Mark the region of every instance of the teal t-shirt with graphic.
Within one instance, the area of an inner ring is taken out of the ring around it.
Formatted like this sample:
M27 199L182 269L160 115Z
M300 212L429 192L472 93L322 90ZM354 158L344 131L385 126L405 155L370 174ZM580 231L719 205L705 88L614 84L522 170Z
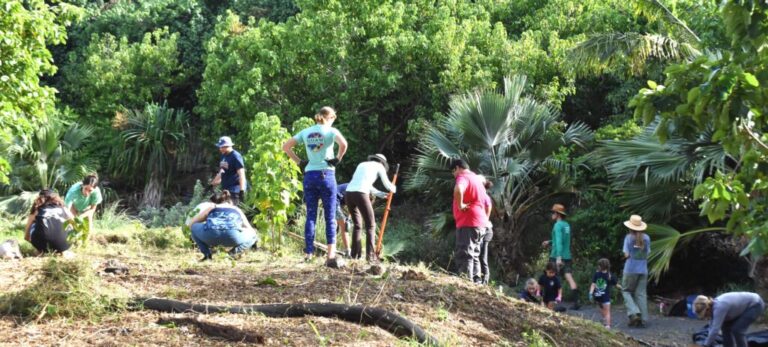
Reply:
M75 209L79 212L83 211L87 208L92 205L97 205L101 203L103 199L99 188L97 186L87 197L83 195L82 190L82 183L77 183L70 188L65 197L64 201L66 206L74 205Z
M304 144L308 155L308 164L305 168L305 171L331 170L335 169L324 160L334 158L334 145L338 130L330 126L318 124L303 130L293 137L299 144Z
M558 220L553 226L551 239L552 247L550 257L553 258L561 257L563 260L567 260L571 259L571 253L570 249L571 241L571 229L569 223L563 220Z

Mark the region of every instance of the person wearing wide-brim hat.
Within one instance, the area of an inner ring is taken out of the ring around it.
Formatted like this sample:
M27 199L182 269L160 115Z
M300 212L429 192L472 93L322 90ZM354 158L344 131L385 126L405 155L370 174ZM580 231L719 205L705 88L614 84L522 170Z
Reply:
M650 251L650 237L644 232L647 228L647 224L642 219L640 215L632 215L629 219L622 224L629 229L629 233L625 237L623 245L623 251L626 261L624 267L624 274L622 282L622 292L629 319L629 326L634 327L645 327L648 319L647 304L647 294L646 290L648 278L648 268L647 264Z
M375 228L374 213L370 197L370 193L380 197L386 197L386 193L376 190L373 185L377 178L381 180L386 189L392 193L396 193L396 187L387 176L388 165L386 157L382 154L368 155L368 160L359 164L356 169L351 180L347 186L344 199L353 221L353 228L351 244L351 258L362 258L361 231L364 223L366 234L366 260L374 263L378 260L374 250Z
M571 229L570 225L565 219L567 216L566 209L564 205L557 203L552 206L551 211L551 219L555 222L552 229L551 239L542 243L543 246L551 245L550 257L550 261L556 264L559 271L567 281L571 289L571 301L573 301L573 305L570 309L578 310L580 307L580 297L577 284L572 275L572 259L570 247L571 245Z

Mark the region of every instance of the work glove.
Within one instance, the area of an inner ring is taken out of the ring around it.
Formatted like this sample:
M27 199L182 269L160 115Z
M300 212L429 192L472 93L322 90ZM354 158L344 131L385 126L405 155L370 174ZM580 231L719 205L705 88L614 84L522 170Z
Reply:
M308 164L308 160L301 159L298 165L299 166L302 173L306 172L305 171L305 168Z
M594 303L595 299L594 301L594 297L593 293L590 292L588 298L589 298L589 302L590 302Z
M240 190L238 194L239 199L240 203L244 203L245 201L245 192L244 190Z
M332 158L334 159L327 159L325 160L328 164L329 165L333 167L337 166L340 162L341 161L337 158Z
M379 198L384 199L388 197L388 193L382 192L378 192L374 193L374 195Z
M562 298L561 296L557 296L555 300L557 303L561 303L562 302Z

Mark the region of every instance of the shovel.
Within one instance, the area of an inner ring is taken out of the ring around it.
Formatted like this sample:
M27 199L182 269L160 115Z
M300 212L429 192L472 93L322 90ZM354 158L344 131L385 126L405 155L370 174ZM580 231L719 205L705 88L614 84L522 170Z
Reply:
M381 226L379 231L378 240L375 252L378 258L380 256L382 249L383 234L386 228L388 217L390 210L391 203L394 193L390 192L387 197L386 207L382 219ZM397 164L396 166L394 175L392 180L392 184L395 185L397 181L397 178L399 171L400 164Z

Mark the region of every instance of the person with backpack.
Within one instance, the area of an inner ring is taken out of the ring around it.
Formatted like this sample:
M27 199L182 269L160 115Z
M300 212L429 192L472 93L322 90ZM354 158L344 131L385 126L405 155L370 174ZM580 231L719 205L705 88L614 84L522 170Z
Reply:
M53 190L47 189L40 191L38 196L35 200L27 220L24 238L33 245L39 254L47 253L48 252L61 254L65 257L70 257L74 255L70 250L70 245L67 240L66 221L70 220L74 218L69 209L67 209L63 200Z
M551 246L550 256L549 260L557 265L558 273L565 278L568 283L571 290L571 298L573 302L572 310L578 310L581 305L580 301L581 299L579 290L577 284L574 279L572 273L571 238L571 228L569 223L565 220L567 216L565 205L560 204L554 204L551 209L551 219L555 222L552 229L551 235L551 239L543 242L541 246Z
M202 261L212 260L212 247L219 246L232 247L228 253L231 258L236 259L246 250L251 248L258 240L256 232L242 211L234 205L229 190L223 190L212 198L214 204L201 211L188 222L192 234L192 238L203 255Z
M304 129L283 144L282 149L304 172L303 187L307 212L305 226L305 261L311 261L314 251L315 225L318 211L319 201L322 200L326 227L326 240L328 248L326 266L334 268L340 267L341 263L336 257L336 221L335 217L337 200L337 185L335 173L335 168L341 161L347 149L347 141L338 129L332 126L337 117L335 109L325 106L315 116L316 125ZM303 143L309 160L300 159L292 148ZM339 148L338 153L334 156L334 144L338 144Z
M626 260L624 266L622 284L622 292L629 319L629 327L645 328L648 320L647 301L647 294L646 290L648 278L648 257L650 253L650 237L643 232L647 229L647 225L639 215L633 215L623 224L629 229L629 233L625 237L623 244L623 253Z
M694 311L699 319L710 319L708 334L702 346L714 346L718 332L722 331L723 347L748 347L746 333L749 327L753 323L764 313L766 306L764 301L758 294L749 292L729 292L713 298L705 296L698 296L693 303Z

